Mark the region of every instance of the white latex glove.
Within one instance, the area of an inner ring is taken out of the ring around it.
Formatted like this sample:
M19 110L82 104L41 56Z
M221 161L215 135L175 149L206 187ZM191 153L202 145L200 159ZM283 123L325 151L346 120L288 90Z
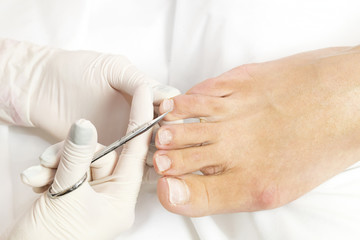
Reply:
M151 86L154 94L154 104L158 105L161 99L172 97L180 93L177 89L163 85L147 77L133 66L125 56L111 55L87 51L68 51L52 48L39 46L24 42L0 39L0 122L18 125L39 127L60 139L64 139L68 130L72 123L81 118L89 119L96 127L99 133L99 143L108 144L125 134L129 112L129 101L137 86L145 82Z
M14 227L10 233L9 239L112 239L122 231L130 227L134 220L134 210L142 178L144 164L150 138L152 131L147 131L126 144L118 160L115 151L94 163L103 162L96 167L91 166L91 181L85 183L73 192L55 199L49 198L45 191L26 214ZM80 179L88 170L97 145L97 136L95 127L89 121L79 120L72 126L67 138L63 144L60 161L52 187L55 193L71 186ZM151 91L147 86L141 86L136 91L133 98L128 131L152 119L153 113ZM53 155L49 151L42 156L43 160L56 158L56 151Z

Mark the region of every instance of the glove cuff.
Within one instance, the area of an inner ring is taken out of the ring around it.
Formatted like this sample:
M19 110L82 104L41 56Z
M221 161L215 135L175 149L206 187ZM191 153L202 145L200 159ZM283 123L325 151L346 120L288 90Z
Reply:
M40 78L43 63L48 57L52 51L50 48L42 47L28 43L4 39L0 39L0 121L3 123L13 125L34 126L30 118L30 97Z

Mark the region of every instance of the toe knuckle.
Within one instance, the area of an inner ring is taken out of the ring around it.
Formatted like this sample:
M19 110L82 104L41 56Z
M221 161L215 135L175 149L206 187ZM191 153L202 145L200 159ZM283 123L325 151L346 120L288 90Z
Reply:
M202 137L203 137L207 136L209 133L211 129L209 129L207 124L199 124L195 126L197 127L191 132L197 136Z
M190 134L191 132L189 129L187 124L182 124L178 126L177 129L173 129L175 130L175 135L176 135L180 138L182 139L183 138L187 136L188 136L189 132Z
M203 154L204 153L200 150L202 149L196 149L196 150L192 152L191 157L192 165L199 165L199 163L201 163L204 157Z
M221 102L221 98L212 98L205 104L210 107L212 112L215 113L221 113L227 110L226 109L227 104L226 106L222 100Z
M200 181L199 183L202 195L202 200L203 198L202 204L203 202L203 206L202 208L204 212L209 213L212 205L211 200L212 202L211 192L208 187L204 182Z
M255 207L260 210L263 210L272 209L280 206L280 194L278 186L275 184L270 184L263 188L258 190L255 196Z
M253 79L256 67L258 64L253 63L251 64L245 64L238 67L234 69L234 74L239 75L245 76L244 80L245 79Z
M203 106L205 103L205 97L202 95L195 94L194 96L193 94L190 102L191 105L189 106L193 106L198 105Z
M174 161L175 163L175 167L179 169L180 170L186 169L187 165L185 160L186 158L186 153L184 151L180 150L178 150L176 156L174 160L176 161Z
M210 87L208 88L215 89L224 89L228 88L228 82L226 78L218 77L214 78L211 78L206 80L207 87L208 86Z

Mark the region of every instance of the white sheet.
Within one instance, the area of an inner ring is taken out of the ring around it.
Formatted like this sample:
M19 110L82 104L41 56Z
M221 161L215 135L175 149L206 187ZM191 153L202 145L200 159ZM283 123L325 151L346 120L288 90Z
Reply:
M141 69L160 82L167 83L185 91L195 84L209 77L215 76L234 67L245 63L269 60L298 52L322 47L359 44L360 40L360 2L356 0L183 0L106 0L80 1L62 0L51 1L33 0L24 1L16 0L0 0L0 36L70 49L85 49L126 55ZM360 239L360 231L358 227L360 221L360 168L353 168L333 178L294 202L278 209L253 213L239 213L192 219L175 215L167 212L162 208L157 199L154 185L143 185L136 211L136 221L132 230L122 234L118 239L295 239ZM1 199L0 232L12 218L18 216L35 196L29 189L21 184L18 175L23 169L37 162L37 157L47 146L56 141L37 130L0 126L0 181Z

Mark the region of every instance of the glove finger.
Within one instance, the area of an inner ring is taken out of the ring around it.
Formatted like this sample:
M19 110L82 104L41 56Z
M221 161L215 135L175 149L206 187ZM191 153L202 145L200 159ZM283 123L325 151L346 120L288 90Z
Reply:
M93 163L91 165L91 180L93 181L98 180L111 175L113 172L116 165L118 159L118 155L116 151L113 151L102 157ZM96 150L97 151L99 151L104 148L104 146L100 144L98 144Z
M117 178L117 181L126 181L141 182L147 151L151 136L151 131L149 130L144 133L136 137L126 144L123 149L119 160L114 172ZM140 125L152 120L153 116L152 93L148 85L140 85L136 90L133 97L129 123L127 131L129 132L133 130Z
M154 168L155 167L145 166L143 176L142 182L148 184L157 184L157 182L162 176L158 174L157 173Z
M52 186L54 192L59 192L63 190L72 186L81 179L88 170L96 148L97 142L97 133L95 128L93 124L89 121L82 119L73 124L65 141L63 147L59 165Z
M155 142L156 134L159 128L160 128L159 124L155 124L152 130L150 145L149 144L148 152L146 158L146 165L151 166L153 166L153 157L154 153L158 150L157 149L155 145Z
M47 191L51 184L47 184L47 185L40 187L34 187L32 188L33 192L40 194L46 191Z
M112 87L120 91L123 91L133 96L136 89L140 86L144 84L148 84L152 89L154 96L153 100L156 105L159 105L161 101L166 98L170 98L180 94L180 91L175 88L161 84L158 82L148 77L141 71L136 68L126 57L122 56L109 56L104 61L104 71L107 77L107 80Z
M122 56L109 56L104 61L104 71L107 77L107 80L111 87L120 91L123 91L133 96L136 88L144 83L144 74L137 69L126 57Z
M156 149L155 145L151 144L149 146L148 154L147 152L146 159L146 165L152 167L153 165L153 156L156 151L157 151L157 147Z
M48 168L41 165L37 165L28 168L21 173L21 179L23 183L32 187L42 187L47 185L53 181L56 171L55 169Z
M168 99L176 96L181 94L181 92L177 89L173 87L167 85L161 84L156 81L149 78L146 78L146 79L150 84L151 87L153 91L154 97L153 102L155 106L159 106L161 102L165 99Z
M47 148L42 154L39 158L40 160L40 164L45 167L50 168L57 168L60 160L60 156L62 147L63 147L64 141L62 141L60 142L55 144Z

